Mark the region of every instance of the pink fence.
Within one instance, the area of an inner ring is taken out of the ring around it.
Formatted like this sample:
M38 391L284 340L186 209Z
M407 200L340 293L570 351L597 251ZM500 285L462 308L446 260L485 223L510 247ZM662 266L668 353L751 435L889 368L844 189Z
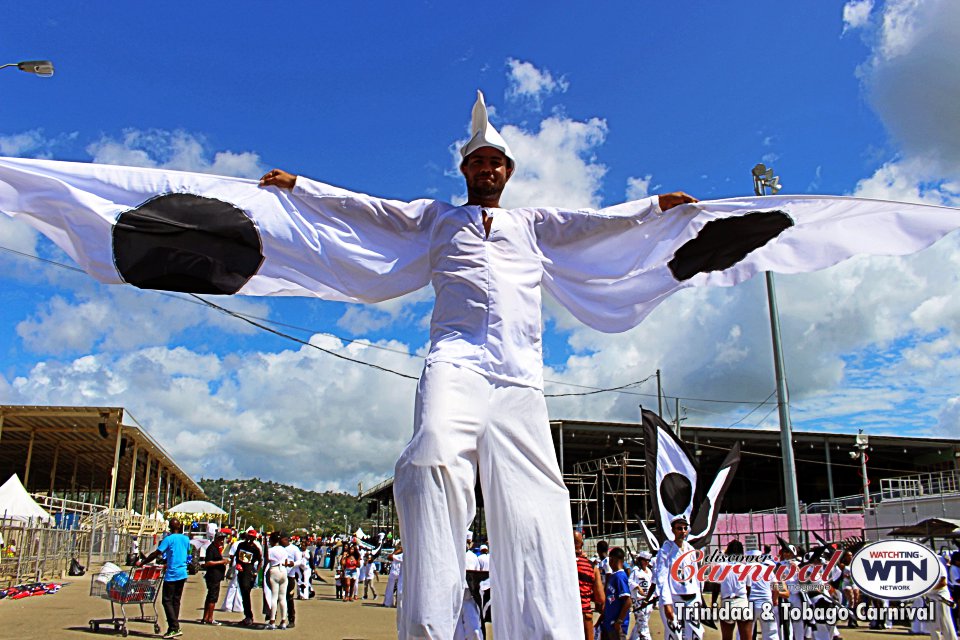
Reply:
M711 543L712 547L724 547L729 540L736 538L744 542L747 535L756 535L758 546L769 545L776 549L778 535L787 539L788 527L786 514L720 514ZM836 540L850 536L861 536L863 532L864 519L862 514L801 514L800 541L807 548L817 543L811 532L815 532L826 540Z

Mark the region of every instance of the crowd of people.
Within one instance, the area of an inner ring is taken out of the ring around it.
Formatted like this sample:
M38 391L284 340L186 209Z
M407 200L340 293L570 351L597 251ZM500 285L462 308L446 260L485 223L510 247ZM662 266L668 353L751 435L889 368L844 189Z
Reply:
M891 602L872 599L857 588L850 571L852 554L846 550L835 563L828 563L832 550L824 546L805 553L782 540L776 559L769 548L747 551L739 540L730 540L723 551L726 559L760 565L823 566L822 576L807 585L798 584L797 572L783 583L760 571L740 575L731 571L718 583L701 583L697 578L697 560L686 537L690 526L682 516L672 522L672 536L653 554L643 551L630 554L599 540L594 557L586 556L582 534L574 532L584 640L651 640L650 617L658 609L667 640L701 640L704 633L701 619L717 620L723 640L762 638L766 640L843 640L837 624L783 619L762 614L767 609L779 614L782 603L789 607L844 608L854 612L862 603L874 608L889 607ZM254 589L261 588L262 627L269 630L295 627L297 601L312 599L320 568L333 571L336 599L345 602L382 598L381 606L396 607L403 592L403 549L400 543L385 549L383 534L375 547L348 536L321 538L292 536L283 530L263 535L252 527L236 536L228 529L210 531L202 563L207 593L200 623L215 625L214 610L244 612L240 626L255 626ZM161 602L169 625L165 638L180 636L179 611L190 556L198 551L177 519L171 519L169 532L154 551L138 562L147 563L162 557L166 565ZM910 631L915 634L929 634L932 640L957 640L960 588L960 551L944 556L944 571L934 589L908 605L933 608L934 620L913 620ZM487 543L476 545L470 533L466 541L467 587L456 637L478 640L483 637L483 621L487 616L490 556ZM725 611L717 616L690 615L690 610L708 608L705 595L712 595L709 608ZM880 619L869 623L877 630L893 628L892 621ZM381 572L386 574L386 586L378 593ZM225 596L219 599L223 580L229 580ZM848 626L858 626L856 616L849 616Z
M917 599L903 604L871 598L858 590L851 573L852 552L823 545L805 553L782 540L776 559L768 546L762 550L745 550L740 540L729 540L723 555L734 562L755 565L757 570L738 574L731 571L718 583L702 583L697 577L697 560L686 538L690 525L682 516L671 523L673 538L666 540L654 556L646 552L635 553L629 565L625 551L619 547L610 548L604 540L597 543L595 558L586 557L582 535L574 532L585 640L651 640L649 621L653 609L658 608L667 640L702 640L704 633L702 620L718 621L723 640L762 638L766 640L843 640L837 624L816 621L785 619L779 614L788 608L846 609L849 627L859 626L856 612L861 604L874 611L902 606L932 609L933 619L911 621L910 633L930 636L932 640L957 640L960 611L960 551L942 555L943 571L933 589ZM801 586L798 577L801 566L813 564L823 567L819 578ZM770 577L777 565L793 565L792 577L782 582ZM894 622L879 615L868 623L875 630L892 629ZM704 615L703 608L725 611L717 615ZM842 553L834 564L828 562L834 551ZM708 607L704 592L713 595Z
M161 599L167 623L166 639L182 636L180 625L180 605L191 562L195 562L203 571L206 593L201 624L220 625L214 618L216 610L241 613L245 615L238 625L245 627L259 626L268 630L295 628L296 622L296 601L314 598L314 582L322 579L317 572L322 569L333 569L337 599L346 602L378 598L377 587L382 570L388 573L382 606L395 607L402 587L402 547L395 545L382 554L383 542L393 540L381 533L376 547L361 542L355 537L346 535L325 537L294 536L285 531L261 532L252 527L240 532L214 526L192 539L184 533L184 524L174 517L169 522L169 530L154 551L143 558L134 540L133 563L146 564L161 558L166 566ZM259 587L262 622L257 622L254 592ZM225 579L227 584L226 592L221 601L221 587Z

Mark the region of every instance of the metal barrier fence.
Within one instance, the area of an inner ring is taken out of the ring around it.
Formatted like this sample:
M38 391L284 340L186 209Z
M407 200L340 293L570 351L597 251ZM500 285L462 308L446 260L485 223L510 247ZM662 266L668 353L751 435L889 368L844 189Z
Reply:
M0 552L0 587L37 581L59 579L67 575L72 559L76 560L89 571L108 561L123 565L132 547L134 536L119 527L108 518L94 515L90 527L58 528L33 520L24 521L0 518L0 532L6 545ZM139 548L145 552L153 549L155 537L151 535L138 536Z

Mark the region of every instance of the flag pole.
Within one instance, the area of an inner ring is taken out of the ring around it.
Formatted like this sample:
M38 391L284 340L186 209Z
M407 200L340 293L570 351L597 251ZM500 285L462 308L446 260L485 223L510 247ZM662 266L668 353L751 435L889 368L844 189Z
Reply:
M769 313L770 318L777 392L784 485L788 528L788 538L793 545L800 544L800 524L799 503L789 407L789 399L782 348L778 308L773 272L765 271ZM779 177L773 175L773 171L762 164L757 164L753 169L754 191L757 196L764 195L768 187L773 195L780 191Z

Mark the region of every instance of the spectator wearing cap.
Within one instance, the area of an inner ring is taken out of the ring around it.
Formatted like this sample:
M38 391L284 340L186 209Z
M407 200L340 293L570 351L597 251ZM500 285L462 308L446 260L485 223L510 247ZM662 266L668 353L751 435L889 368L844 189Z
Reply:
M231 559L224 559L222 553L225 536L223 533L217 533L206 550L205 559L203 567L206 571L204 578L207 589L203 616L200 624L221 625L214 620L214 610L219 597L221 584L226 572L226 568Z
M653 580L653 575L651 567L651 554L647 552L639 552L635 558L635 563L629 577L629 584L633 601L634 625L629 640L652 640L649 628L649 621L652 605L648 597Z
M253 624L253 615L250 597L257 578L257 570L263 558L263 554L256 540L259 534L251 527L245 533L244 539L237 547L235 559L238 584L240 591L244 613L244 619L239 623L243 626L249 626Z
M625 552L619 547L613 547L609 552L608 557L611 570L606 579L605 592L605 599L601 624L601 631L603 640L626 640L629 623L629 613L631 606L631 592L628 578L624 569Z
M671 522L672 540L666 540L658 553L654 576L661 602L660 612L664 627L666 640L690 640L703 638L703 628L697 620L685 620L682 609L686 607L695 607L701 596L701 587L696 575L698 566L693 554L688 552L693 551L693 547L685 540L690 528L687 517L680 515ZM678 580L673 577L671 569L674 563L678 563L678 577L687 579Z
M490 564L489 553L489 546L485 543L480 545L480 553L477 558L478 560L478 571L489 571Z

